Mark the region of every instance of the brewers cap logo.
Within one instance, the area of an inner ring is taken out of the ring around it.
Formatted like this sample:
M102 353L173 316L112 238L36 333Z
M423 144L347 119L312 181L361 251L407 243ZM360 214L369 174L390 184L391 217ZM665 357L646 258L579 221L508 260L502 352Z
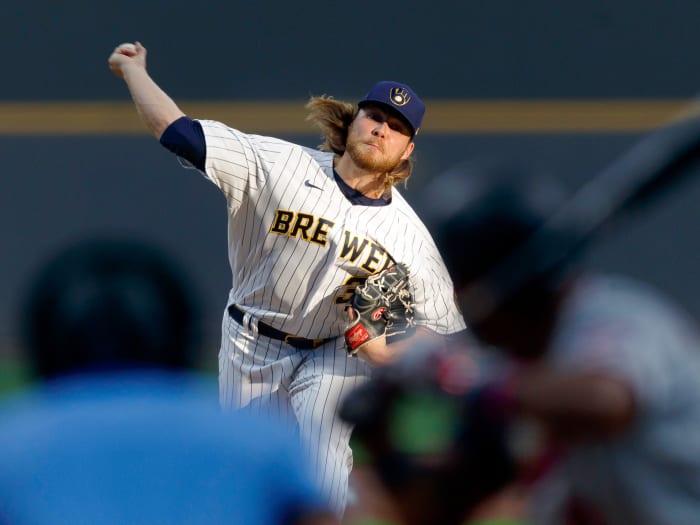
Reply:
M411 97L406 89L401 87L393 87L390 92L390 99L393 104L400 107L408 103L411 99Z

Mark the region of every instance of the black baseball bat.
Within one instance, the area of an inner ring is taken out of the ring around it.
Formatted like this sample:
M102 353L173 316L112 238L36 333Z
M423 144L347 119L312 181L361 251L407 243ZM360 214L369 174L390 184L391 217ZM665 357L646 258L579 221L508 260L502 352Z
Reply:
M694 173L691 168L700 160L700 113L685 111L687 115L659 128L646 136L602 171L587 182L518 249L488 272L486 276L461 292L463 305L468 305L472 321L484 317L522 286L537 276L545 274L576 255L606 228L628 214L657 199ZM552 235L557 232L566 232L566 242L552 243Z

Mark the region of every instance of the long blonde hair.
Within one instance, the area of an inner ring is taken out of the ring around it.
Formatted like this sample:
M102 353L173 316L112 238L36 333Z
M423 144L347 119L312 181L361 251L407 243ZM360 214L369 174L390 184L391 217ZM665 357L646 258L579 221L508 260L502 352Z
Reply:
M306 105L310 113L305 119L321 129L323 141L318 147L324 151L331 151L337 155L341 155L345 152L348 134L348 128L357 116L359 109L356 104L340 101L328 96L312 97ZM385 189L389 189L402 180L405 187L413 169L413 157L401 161L391 172L385 173L383 184Z

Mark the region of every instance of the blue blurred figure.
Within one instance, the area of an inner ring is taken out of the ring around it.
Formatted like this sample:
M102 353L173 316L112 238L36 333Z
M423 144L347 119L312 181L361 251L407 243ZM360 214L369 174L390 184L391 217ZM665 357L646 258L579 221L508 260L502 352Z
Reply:
M247 524L332 524L337 522L312 483L295 437L285 433L278 423L245 414L221 414L216 383L209 375L195 372L193 301L184 279L168 259L145 245L129 241L90 241L72 247L48 263L37 279L22 310L29 362L38 380L35 385L0 402L0 523L23 524Z

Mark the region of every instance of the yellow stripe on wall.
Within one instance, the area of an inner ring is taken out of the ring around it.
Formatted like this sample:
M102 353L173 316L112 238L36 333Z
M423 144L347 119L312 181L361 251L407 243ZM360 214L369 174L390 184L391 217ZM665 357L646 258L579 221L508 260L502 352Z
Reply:
M422 130L423 134L514 133L631 133L649 131L670 121L689 109L689 102L685 100L628 100L426 100L427 112ZM0 102L0 135L74 135L145 134L146 130L132 104L128 101L112 102ZM218 120L247 132L267 134L318 134L306 120L305 101L179 101L180 107L189 115L196 118Z

